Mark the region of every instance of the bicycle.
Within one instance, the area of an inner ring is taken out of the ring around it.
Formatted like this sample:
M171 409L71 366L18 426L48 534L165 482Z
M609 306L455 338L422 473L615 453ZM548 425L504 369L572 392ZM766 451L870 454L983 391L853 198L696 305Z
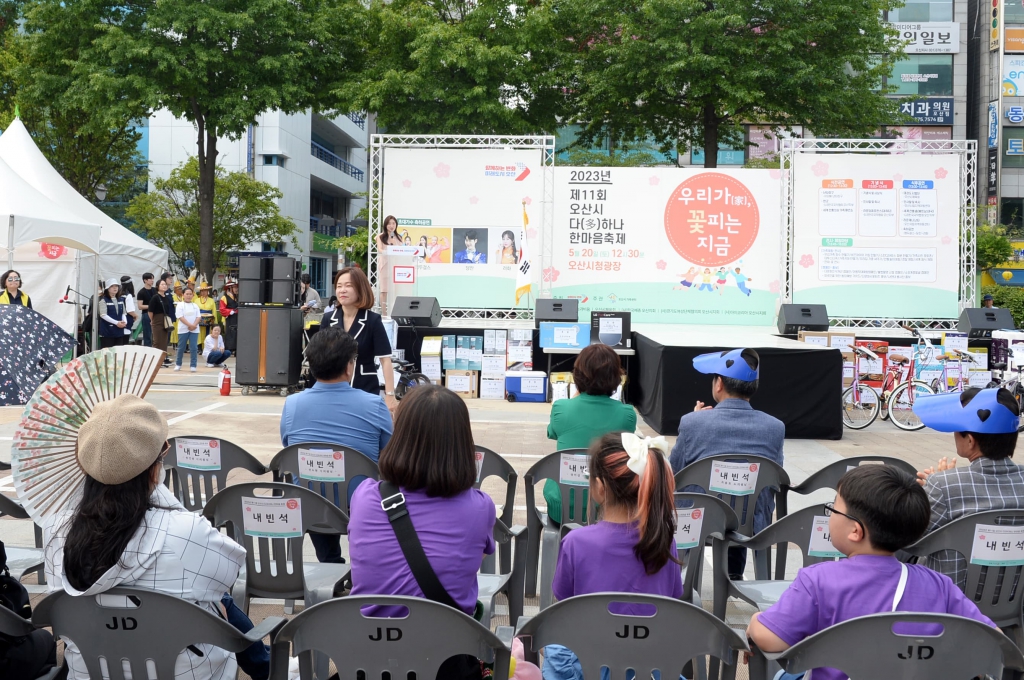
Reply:
M995 373L999 372L999 377L986 384L986 388L1004 388L1011 392L1018 403L1018 407L1024 406L1024 363L1018 364L1016 368L1016 375L1006 376L1008 367L1006 363L1001 362L992 364L992 369L995 379Z
M935 393L940 393L961 392L969 385L968 381L964 379L964 358L971 364L978 363L973 354L957 349L947 349L946 353L935 357L942 365L942 374L941 378L932 379L931 386ZM948 362L955 359L958 364L958 375L956 385L951 389L948 384Z
M857 430L867 428L877 417L880 410L880 398L878 393L873 387L860 382L860 361L862 357L874 360L880 359L875 353L866 348L854 345L849 348L855 353L853 380L852 385L842 392L844 426Z
M414 371L414 365L410 362L395 359L393 361L395 393L396 400L401 400L408 392L408 390L420 385L430 384L430 379L424 374Z
M916 362L919 358L926 363L934 358L934 348L928 340L922 336L918 330L904 326L904 329L910 331L920 341L912 359L895 353L888 356L889 368L884 379L882 396L885 404L885 414L882 420L889 419L900 429L906 431L915 431L923 428L924 424L912 410L917 397L935 393L931 386L924 381L912 378ZM906 378L902 377L906 369Z

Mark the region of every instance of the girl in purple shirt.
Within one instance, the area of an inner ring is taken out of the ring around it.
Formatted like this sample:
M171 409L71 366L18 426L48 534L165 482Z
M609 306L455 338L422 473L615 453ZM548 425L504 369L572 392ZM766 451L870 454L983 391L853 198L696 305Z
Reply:
M560 600L579 595L602 592L638 593L680 598L682 594L681 569L675 546L674 478L666 457L670 449L662 437L642 439L630 433L617 432L604 435L589 450L590 493L601 509L601 522L575 529L562 540L553 583L553 595ZM582 679L582 671L576 656L565 647L550 644L546 649L542 673L545 680ZM631 611L638 608L624 606L617 613L642 615L649 612Z

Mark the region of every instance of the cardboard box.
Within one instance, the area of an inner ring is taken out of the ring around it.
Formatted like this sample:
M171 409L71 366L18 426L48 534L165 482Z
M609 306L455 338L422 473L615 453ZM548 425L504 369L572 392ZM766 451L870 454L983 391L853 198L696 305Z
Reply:
M506 398L505 387L505 380L503 376L498 378L490 377L482 377L480 381L480 398L486 400L502 400Z
M456 370L463 370L480 371L482 367L483 348L484 340L482 336L457 336L456 349Z
M456 369L456 335L446 335L442 337L442 346L441 353L443 369L447 370Z
M506 370L506 360L505 356L492 356L484 355L482 359L481 378L500 379L503 381Z
M442 371L441 357L437 356L421 356L421 372L433 382L438 383L441 381Z
M507 349L507 368L511 371L533 371L533 329L512 329L509 333Z
M843 362L843 372L842 383L844 388L852 385L855 366L855 354L851 351L841 351Z
M862 347L880 356L877 361L861 356L859 364L861 381L870 386L881 389L887 368L888 341L858 340L856 346Z
M953 332L943 332L941 343L948 349L956 349L964 352L968 351L968 337L967 333Z
M818 346L829 347L829 332L805 331L800 331L798 334L798 341Z
M450 370L445 372L445 386L465 399L476 398L479 396L479 373L475 371L463 370Z
M836 348L841 348L854 345L856 341L856 335L851 332L829 332L829 347Z

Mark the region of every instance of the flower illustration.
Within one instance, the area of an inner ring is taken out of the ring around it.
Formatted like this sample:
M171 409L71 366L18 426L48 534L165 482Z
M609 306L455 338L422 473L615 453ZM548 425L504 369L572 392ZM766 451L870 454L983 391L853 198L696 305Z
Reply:
M470 204L475 205L479 202L479 198L476 196L471 196L469 199Z
M782 171L778 169L771 169L769 171L771 179L777 180L781 179L782 175Z
M412 182L410 180L406 179L402 181L403 188L407 188L407 189L411 187Z
M649 179L649 183L651 186L655 186L659 184L660 182L660 178L656 176L650 176Z
M660 270L665 270L667 266L667 264L664 260L660 260L656 263L656 267Z
M948 176L948 171L944 168L940 167L934 171L934 175L936 179L944 179Z
M815 176L822 177L826 176L828 173L829 165L823 161L819 161L810 167Z
M772 293L778 293L780 290L780 284L779 280L775 280L769 283L769 291Z
M440 163L432 169L437 178L448 178L450 175L450 166L444 163Z
M893 179L898 183L902 182L903 176L902 174L898 173L897 173L893 175Z
M947 245L951 243L952 242L952 238L950 236L946 235L947 236L943 236L941 240L942 244Z
M800 257L799 263L801 267L808 268L814 265L814 257L810 254L805 254Z
M534 239L537 237L538 233L534 228L531 227L526 230L526 234L528 239ZM557 277L557 273L556 271L556 275Z
M530 196L526 196L521 199L523 203L524 203L528 206L532 204L532 199Z
M551 283L557 281L560 272L552 266L548 268L544 269L542 273L543 277L543 281Z

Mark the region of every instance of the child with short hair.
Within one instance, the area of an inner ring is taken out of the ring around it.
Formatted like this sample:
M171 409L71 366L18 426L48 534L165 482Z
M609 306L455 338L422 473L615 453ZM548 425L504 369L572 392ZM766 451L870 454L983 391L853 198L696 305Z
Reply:
M603 436L592 444L589 451L590 494L601 509L601 522L572 530L561 542L553 585L553 595L560 600L575 596L603 592L637 593L682 598L681 568L675 545L674 477L666 457L671 449L662 437L642 439L628 432L613 432ZM550 644L544 651L543 676L546 680L583 679L581 667L575 655L564 647ZM640 607L623 605L621 613L632 614Z
M839 481L835 503L826 505L832 543L848 559L802 567L794 582L770 609L753 615L747 630L748 637L764 652L781 652L800 641L826 628L856 617L895 611L950 614L970 618L995 627L948 577L920 565L902 564L893 556L895 552L913 543L923 535L929 523L930 509L927 496L913 477L894 466L866 465L849 470ZM841 680L848 677L835 668L820 668L813 671L813 680ZM775 680L803 677L780 672Z

